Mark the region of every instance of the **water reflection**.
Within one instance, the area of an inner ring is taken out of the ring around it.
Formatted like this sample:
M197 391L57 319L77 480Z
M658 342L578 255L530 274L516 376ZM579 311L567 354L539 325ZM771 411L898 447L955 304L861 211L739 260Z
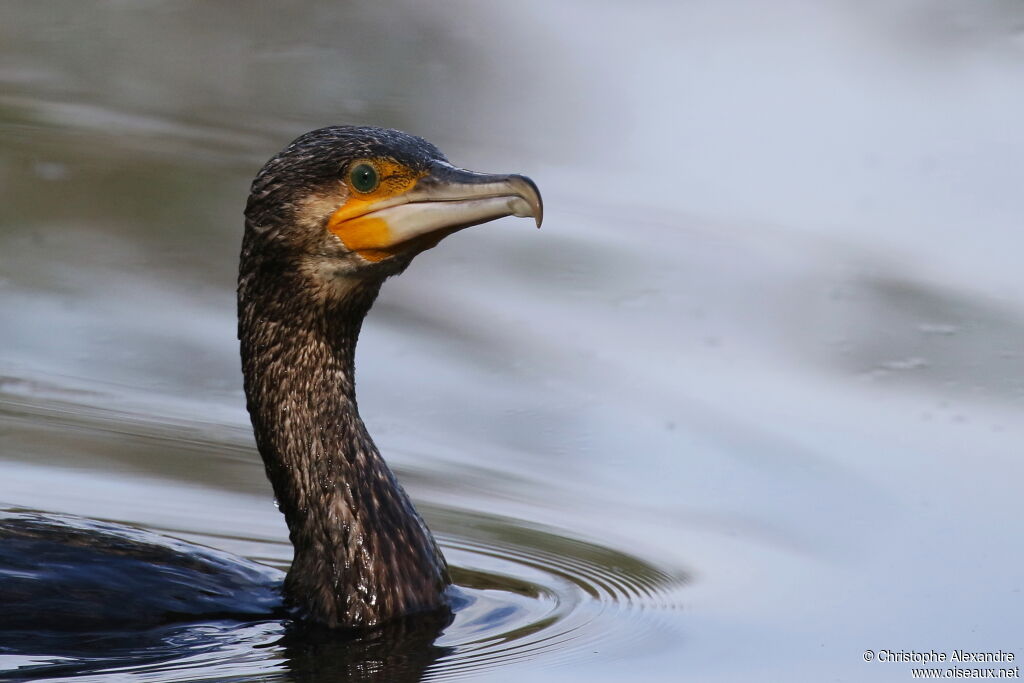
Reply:
M283 649L283 660L291 679L297 681L390 681L411 682L421 680L427 669L442 657L451 653L453 648L436 646L435 641L451 620L450 615L435 615L407 619L355 639L346 639L329 630L294 626L288 629L277 645Z
M21 666L4 674L4 681L27 681L71 678L82 681L98 681L121 677L136 677L157 681L209 680L210 676L234 677L257 674L262 681L388 681L413 682L422 680L430 667L454 649L433 644L450 620L450 615L423 615L365 633L355 634L306 627L294 623L214 621L195 624L176 624L127 632L66 635L62 650L42 650L46 656L20 654L40 651L41 641L31 644L27 633L23 642L6 632L0 660ZM43 642L58 646L52 633ZM77 645L68 647L76 637Z

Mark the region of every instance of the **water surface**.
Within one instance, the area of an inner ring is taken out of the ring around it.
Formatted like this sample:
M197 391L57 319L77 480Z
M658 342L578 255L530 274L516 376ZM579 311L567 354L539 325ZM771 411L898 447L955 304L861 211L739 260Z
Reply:
M458 164L485 171L528 173L545 192L544 230L511 219L454 236L386 285L362 335L358 359L361 410L374 436L443 544L461 591L455 621L438 636L348 643L288 632L279 621L213 624L159 636L160 657L74 665L51 678L178 680L208 676L269 680L335 675L488 680L907 680L910 667L862 661L864 649L1011 650L1019 646L1021 515L1024 287L1020 274L1024 97L1019 7L1004 3L847 3L693 3L485 5L453 2L356 9L303 1L285 15L257 5L244 12L207 3L11 3L0 25L0 193L0 505L127 524L285 569L291 553L248 429L234 337L234 281L247 183L264 160L305 129L345 122L397 126L433 140ZM11 657L2 667L53 666L56 659Z

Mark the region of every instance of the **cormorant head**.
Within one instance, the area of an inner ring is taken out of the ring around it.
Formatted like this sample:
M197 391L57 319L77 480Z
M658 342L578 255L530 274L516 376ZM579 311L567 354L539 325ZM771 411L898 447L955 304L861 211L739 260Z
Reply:
M246 241L242 256L299 268L320 282L377 276L381 279L404 269L415 255L436 245L441 239L458 230L506 216L534 217L539 228L542 218L542 200L535 184L524 176L474 173L452 166L436 147L420 138L395 130L366 127L337 126L316 130L299 137L266 164L254 180L246 211Z

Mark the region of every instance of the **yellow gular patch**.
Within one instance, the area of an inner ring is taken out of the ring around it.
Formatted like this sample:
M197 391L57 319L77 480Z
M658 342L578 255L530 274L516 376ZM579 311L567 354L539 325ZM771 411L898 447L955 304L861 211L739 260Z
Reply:
M426 172L417 172L390 159L358 159L349 164L350 169L363 162L372 165L378 174L379 184L372 192L360 192L353 187L346 172L344 181L349 193L347 200L332 214L327 224L327 229L339 238L349 250L357 253L368 261L376 262L393 255L394 242L385 220L369 215L379 203L409 191Z

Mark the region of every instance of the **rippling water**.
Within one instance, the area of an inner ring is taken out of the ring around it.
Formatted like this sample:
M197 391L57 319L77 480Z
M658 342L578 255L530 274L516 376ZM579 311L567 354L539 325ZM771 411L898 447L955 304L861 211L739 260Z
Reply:
M481 171L529 173L544 191L547 217L540 233L508 220L454 236L387 285L363 332L357 361L363 418L444 547L456 581L453 623L401 627L356 641L296 630L277 619L179 625L69 657L0 645L0 667L13 677L86 680L447 680L908 680L910 666L862 661L864 649L1011 650L1019 646L1024 422L1024 282L1020 276L1024 99L1019 6L997 2L736 2L584 4L401 3L368 7L296 2L286 16L256 3L245 12L212 3L8 3L0 27L0 506L120 524L231 553L283 571L292 552L250 435L238 369L233 290L246 186L263 161L300 132L326 124L354 122L400 127L435 141L455 163Z
M419 495L420 507L443 547L455 581L456 618L434 642L397 637L412 662L375 651L372 641L354 654L348 642L325 639L318 647L286 631L280 620L208 623L162 627L134 642L99 640L99 646L81 648L78 636L70 636L78 649L64 652L65 640L28 656L15 653L22 641L0 643L8 653L0 661L26 677L139 675L154 680L181 680L194 674L253 675L276 671L280 676L299 675L323 658L326 678L338 667L387 666L382 680L418 680L421 674L445 678L482 674L497 667L541 659L549 664L569 663L607 645L628 649L634 641L673 642L672 624L655 615L681 607L680 593L688 578L682 570L662 567L622 549L583 540L571 531L448 504L443 495ZM262 483L262 468L243 429L234 424L156 422L145 415L117 412L78 402L58 388L8 382L1 404L7 452L5 502L78 512L115 523L142 524L163 534L227 550L285 570L292 550ZM417 483L418 473L398 470L403 481ZM481 479L501 477L480 466L476 474ZM376 680L372 675L352 669L350 676ZM431 464L418 462L426 477ZM39 451L54 455L40 462Z

